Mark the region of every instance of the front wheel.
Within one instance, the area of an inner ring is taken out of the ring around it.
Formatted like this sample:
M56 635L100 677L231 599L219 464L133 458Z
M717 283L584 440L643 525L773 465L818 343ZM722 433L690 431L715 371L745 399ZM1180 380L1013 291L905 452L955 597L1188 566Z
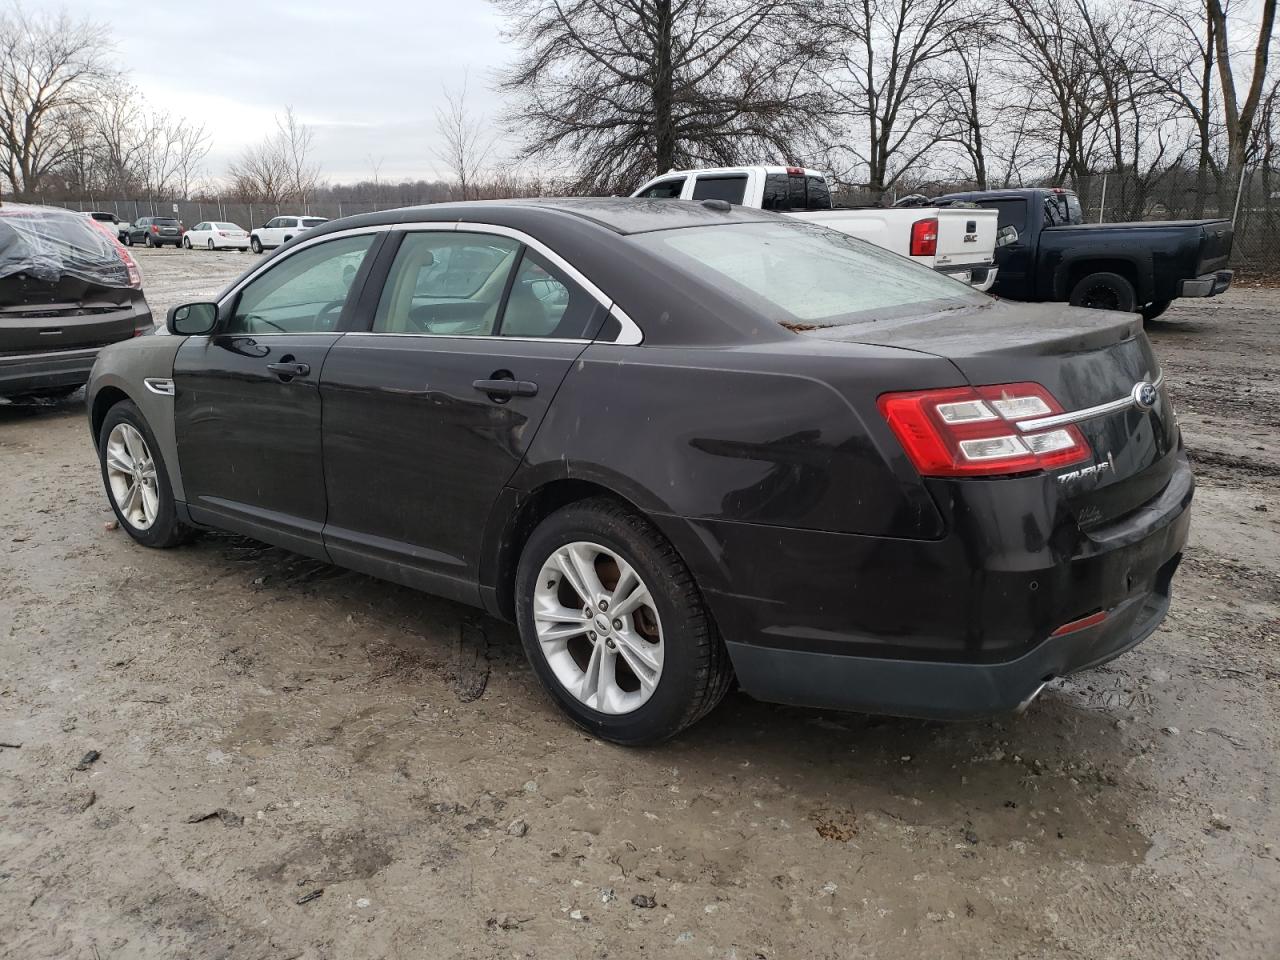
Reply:
M132 235L125 233L123 242L125 246L132 246L133 244Z
M211 237L207 243L207 248L211 251L215 251L216 247L213 239Z
M103 480L113 509L120 524L133 539L144 546L162 548L174 546L188 539L192 531L177 518L175 501L158 445L145 419L133 401L121 401L108 411L99 434L99 454Z
M1132 284L1123 276L1110 272L1096 272L1083 277L1070 292L1069 302L1075 306L1124 312L1134 312L1136 307L1136 295Z
M673 547L648 521L610 499L597 498L570 505L546 518L534 531L522 553L516 576L516 618L526 654L543 685L572 720L599 737L623 745L647 745L667 740L711 711L723 697L733 676L727 652L692 575Z
M188 250L192 248L192 245L189 237L183 237L182 244L183 247Z
M260 254L263 252L263 248L259 239L256 236L251 238L250 245L255 254Z

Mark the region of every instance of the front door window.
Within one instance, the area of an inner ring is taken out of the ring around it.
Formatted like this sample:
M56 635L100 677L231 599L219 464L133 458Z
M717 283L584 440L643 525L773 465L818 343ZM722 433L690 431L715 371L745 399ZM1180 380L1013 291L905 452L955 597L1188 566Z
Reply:
M254 334L326 332L335 330L352 288L354 280L374 238L374 234L362 234L331 240L298 250L249 283L240 293L226 332L232 334Z

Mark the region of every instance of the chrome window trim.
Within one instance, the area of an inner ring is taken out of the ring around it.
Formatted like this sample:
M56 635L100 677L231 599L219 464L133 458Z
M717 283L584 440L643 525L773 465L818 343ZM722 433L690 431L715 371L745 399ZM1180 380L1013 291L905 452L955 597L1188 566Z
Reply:
M621 328L618 336L613 341L602 341L623 345L638 345L643 342L643 331L613 300L571 263L540 240L516 229L500 225L465 221L436 222L426 221L391 225L393 230L418 232L439 231L488 234L507 237L524 244L539 253L564 272L596 300L598 304L617 320ZM523 338L486 335L471 339L528 340L549 340L549 338ZM565 342L602 342L573 339Z
M1018 422L1018 429L1023 432L1042 430L1078 423L1127 410L1138 405L1133 390L1123 398L1079 410ZM1148 382L1159 391L1163 381L1162 370L1152 381L1138 381L1134 389Z

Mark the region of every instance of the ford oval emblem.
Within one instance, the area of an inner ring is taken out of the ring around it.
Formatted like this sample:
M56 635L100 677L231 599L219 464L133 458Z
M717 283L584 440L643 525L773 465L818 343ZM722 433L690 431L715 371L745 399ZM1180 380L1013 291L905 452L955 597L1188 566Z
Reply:
M1156 388L1152 383L1143 381L1135 385L1132 391L1133 402L1141 409L1148 410L1154 406L1158 398L1158 392Z

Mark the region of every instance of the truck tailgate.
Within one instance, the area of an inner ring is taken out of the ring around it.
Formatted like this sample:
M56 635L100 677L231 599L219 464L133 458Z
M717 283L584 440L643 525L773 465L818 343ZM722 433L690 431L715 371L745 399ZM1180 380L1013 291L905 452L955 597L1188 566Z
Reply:
M938 223L937 251L934 266L948 271L957 266L979 267L988 266L993 262L997 229L998 211L982 209L940 208L936 212Z

